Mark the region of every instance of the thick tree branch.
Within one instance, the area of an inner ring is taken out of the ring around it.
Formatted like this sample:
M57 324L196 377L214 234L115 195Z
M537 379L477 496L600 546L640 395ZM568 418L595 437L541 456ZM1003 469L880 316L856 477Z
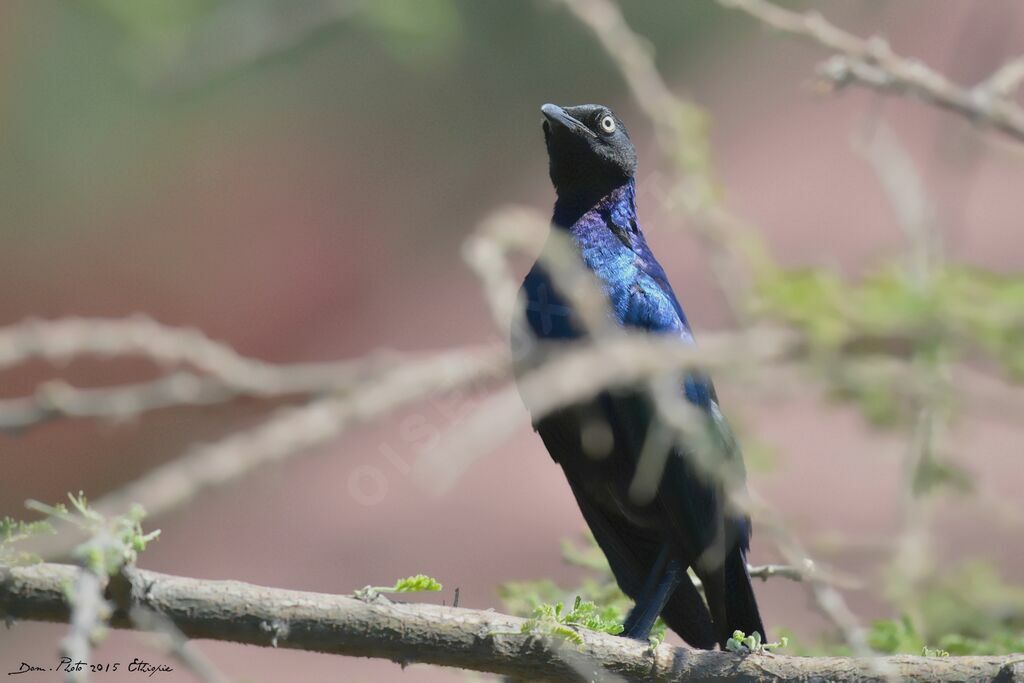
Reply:
M405 664L424 663L490 672L530 680L601 680L606 673L637 681L875 680L867 661L834 657L806 658L759 654L745 656L717 651L699 651L663 644L653 651L644 643L593 632L582 632L582 647L520 634L522 619L491 612L433 605L398 603L382 598L366 601L350 597L261 587L232 581L207 581L132 569L111 583L129 583L130 592L111 587L117 607L111 625L120 628L132 628L130 609L144 607L168 618L185 636L354 656L382 658ZM69 617L64 586L74 584L81 570L72 566L45 564L21 567L0 567L0 611L6 618L64 622ZM907 681L1024 680L1024 657L936 657L896 656L881 659L885 667Z

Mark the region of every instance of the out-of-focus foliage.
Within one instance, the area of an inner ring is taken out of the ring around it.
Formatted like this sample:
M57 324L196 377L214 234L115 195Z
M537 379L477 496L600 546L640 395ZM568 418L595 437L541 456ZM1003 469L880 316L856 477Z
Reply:
M913 601L916 616L906 614L872 622L867 634L870 646L878 652L890 654L924 654L928 656L959 655L997 655L1024 652L1024 588L1006 584L990 564L972 560L955 570L935 576L923 582ZM851 655L849 647L833 639L824 638L812 643L796 640L788 629L778 629L790 639L789 653L799 655Z
M790 271L774 268L759 280L755 307L759 314L791 324L807 334L832 395L854 402L875 426L890 427L905 424L914 414L915 399L926 391L948 408L954 408L958 398L956 387L939 384L924 387L907 381L907 368L894 361L892 354L912 358L915 365L979 358L999 365L1011 378L1024 378L1024 279L1018 275L1002 275L967 267L944 267L922 283L899 267L887 267L871 272L857 282L849 282L832 270L814 269ZM965 473L953 463L935 460L920 472L915 485L921 491L943 483L962 491L971 488Z
M888 346L877 351L900 351L893 345L904 344L907 351L964 354L983 350L1015 377L1024 377L1024 277L1005 275L964 267L951 267L940 270L923 285L899 268L887 267L868 274L858 283L848 283L837 273L820 269L791 271L778 270L760 282L758 301L761 314L779 317L804 330L822 352L833 352L858 339L875 339Z
M366 3L364 10L356 15L357 22L378 36L383 46L395 59L416 68L438 65L448 60L459 46L463 27L460 12L451 0L421 0L412 4L398 0L385 0Z
M128 40L138 45L145 45L154 50L169 49L182 43L188 34L201 20L209 15L220 4L215 0L180 0L170 3L160 0L96 0L93 4L95 9L105 13L114 20Z
M54 532L52 525L46 520L39 520L31 522L25 522L6 516L0 519L0 564L7 565L19 565L38 562L40 558L20 550L16 547L17 543L45 534L50 534Z
M937 575L923 583L917 606L921 622L916 629L928 643L955 654L992 654L1024 651L1024 589L1006 583L992 565L980 561L969 561L954 571Z

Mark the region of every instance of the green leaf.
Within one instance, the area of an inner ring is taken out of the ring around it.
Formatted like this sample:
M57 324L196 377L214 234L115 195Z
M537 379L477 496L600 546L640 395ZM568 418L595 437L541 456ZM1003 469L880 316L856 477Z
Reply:
M367 586L354 592L355 597L368 601L375 599L380 593L434 592L442 590L442 584L435 579L426 575L420 574L397 580L393 586Z
M421 574L402 579L397 581L391 591L396 592L434 592L442 590L442 584L434 578Z
M761 653L783 648L788 647L789 641L787 637L783 636L776 642L763 642L759 632L755 632L748 636L742 631L736 629L727 641L725 650L740 654Z

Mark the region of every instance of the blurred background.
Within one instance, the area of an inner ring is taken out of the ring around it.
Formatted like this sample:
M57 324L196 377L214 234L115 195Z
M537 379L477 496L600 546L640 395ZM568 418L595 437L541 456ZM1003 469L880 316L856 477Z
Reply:
M553 200L540 128L540 104L608 103L628 125L640 154L641 220L698 333L733 325L700 241L659 207L643 184L662 164L649 122L594 37L559 4L489 0L301 0L7 0L0 13L0 325L32 317L148 315L163 323L196 327L247 355L276 362L348 358L378 349L427 350L501 340L476 279L463 262L460 245L484 216L505 203L521 203L547 212ZM865 127L883 119L898 135L920 172L949 260L1012 275L1024 265L1017 193L1024 180L1024 148L917 102L852 90L824 96L810 85L822 50L771 33L714 3L653 0L622 6L628 22L655 48L657 64L673 91L707 110L710 141L727 204L755 227L781 265L827 267L852 278L906 251L906 240L878 179L851 143ZM476 398L466 395L430 401L359 429L312 454L265 469L147 523L164 531L139 565L169 573L339 594L423 571L443 581L446 601L459 586L462 606L502 609L497 587L506 581L550 578L570 588L581 571L562 562L560 540L580 537L585 526L560 471L523 419L515 438L476 462L446 496L430 495L409 471L422 449L472 411ZM745 438L752 487L778 508L816 556L866 584L844 594L864 622L900 617L885 589L899 513L906 430L878 428L809 377L805 389L766 401L734 382L718 383L723 404ZM1022 433L1019 402L996 415L966 405L943 434L943 449L971 479L971 493L944 490L930 502L935 579L975 607L1020 607L1024 579ZM65 420L0 438L0 513L23 518L26 497L54 502L79 489L97 498L197 443L211 441L265 414L267 405L244 401L226 407L162 411L128 423ZM934 1L813 2L828 18L860 35L883 34L901 54L917 56L959 83L973 84L1024 50L1024 10L1012 0ZM197 645L228 675L244 680L457 681L470 675L430 667L202 642ZM57 374L80 386L102 385L153 376L143 361L29 364L0 374L0 397L21 396ZM799 584L775 579L756 586L770 633L783 627L812 650L830 631ZM0 668L53 659L65 626L21 623L0 632ZM148 651L136 635L113 632L95 653L98 660L125 660ZM752 563L779 561L769 545L755 527ZM992 616L1007 625L1022 612Z

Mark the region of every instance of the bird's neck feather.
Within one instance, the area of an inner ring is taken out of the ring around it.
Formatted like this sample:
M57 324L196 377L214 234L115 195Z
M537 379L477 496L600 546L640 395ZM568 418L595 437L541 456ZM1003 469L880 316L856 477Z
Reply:
M609 211L626 212L631 216L636 216L636 188L634 179L630 178L609 189L586 191L576 191L569 193L559 192L554 209L553 223L557 226L570 230L578 224L591 224L591 219Z

